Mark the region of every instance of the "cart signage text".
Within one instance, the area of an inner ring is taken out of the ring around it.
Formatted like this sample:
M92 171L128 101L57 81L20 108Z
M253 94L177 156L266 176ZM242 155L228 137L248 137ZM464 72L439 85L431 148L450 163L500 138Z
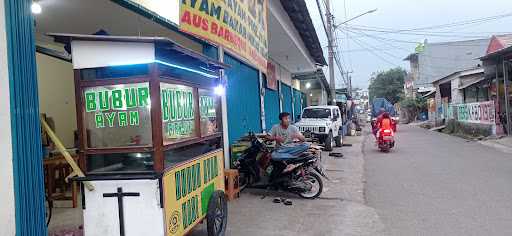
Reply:
M223 161L223 153L221 149L198 158L188 163L172 169L165 173L163 177L164 191L164 200L167 235L182 235L186 233L206 215L208 207L208 201L215 190L224 188Z
M117 88L110 90L94 90L86 91L84 95L85 99L85 111L88 113L94 112L95 114L94 119L96 128L115 127L139 126L140 122L140 116L137 108L147 108L150 103L149 86L143 86L141 87L121 88Z

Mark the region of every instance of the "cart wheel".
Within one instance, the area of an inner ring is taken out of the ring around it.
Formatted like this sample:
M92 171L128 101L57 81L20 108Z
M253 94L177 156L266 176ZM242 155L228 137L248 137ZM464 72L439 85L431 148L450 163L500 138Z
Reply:
M226 230L227 226L227 219L228 211L227 202L223 191L215 191L212 195L209 201L208 205L207 220L207 224L208 236L221 236L225 235Z

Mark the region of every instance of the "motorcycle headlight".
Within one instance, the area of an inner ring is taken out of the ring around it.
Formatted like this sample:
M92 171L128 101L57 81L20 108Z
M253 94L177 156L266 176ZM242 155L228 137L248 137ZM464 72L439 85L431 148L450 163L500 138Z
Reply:
M319 127L319 132L325 132L325 129L327 128L323 127Z

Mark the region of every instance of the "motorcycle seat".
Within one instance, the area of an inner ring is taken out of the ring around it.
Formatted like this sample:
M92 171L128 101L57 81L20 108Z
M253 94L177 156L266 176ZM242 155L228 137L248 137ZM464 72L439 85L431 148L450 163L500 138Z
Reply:
M289 164L294 164L306 162L315 158L316 157L308 155L306 156L300 157L293 159L287 160L286 163Z
M304 162L315 158L315 156L311 155L295 155L287 154L273 153L272 156L272 160L275 161L280 161L285 162L288 164L294 164Z

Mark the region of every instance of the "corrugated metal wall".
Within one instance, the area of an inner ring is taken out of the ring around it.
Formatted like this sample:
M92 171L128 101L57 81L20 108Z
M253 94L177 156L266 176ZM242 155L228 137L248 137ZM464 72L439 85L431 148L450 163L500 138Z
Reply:
M282 97L282 104L283 112L287 112L291 114L292 114L292 94L291 87L283 83L281 83L281 88L280 92Z
M301 97L302 99L302 109L308 106L307 99L307 97L308 95L304 93L303 92Z
M273 90L266 88L265 91L264 103L265 115L265 121L267 132L268 130L269 132L273 125L279 123L279 115L280 111L279 102L279 96L278 91Z
M302 94L299 90L293 89L294 103L294 120L297 121L298 121L297 117L300 116L302 109Z
M31 235L48 235L45 223L44 188L42 158L42 150L40 134L38 91L36 71L35 50L33 31L34 22L31 13L31 0L5 0L5 6L9 72L11 115L13 157L13 165L15 201L16 235L20 236Z
M226 54L224 60L225 63L232 67L226 70L226 72L228 79L226 91L229 135L230 143L234 142L249 131L256 132L262 132L261 121L261 113L259 89L259 80L258 71L254 69L234 58Z

